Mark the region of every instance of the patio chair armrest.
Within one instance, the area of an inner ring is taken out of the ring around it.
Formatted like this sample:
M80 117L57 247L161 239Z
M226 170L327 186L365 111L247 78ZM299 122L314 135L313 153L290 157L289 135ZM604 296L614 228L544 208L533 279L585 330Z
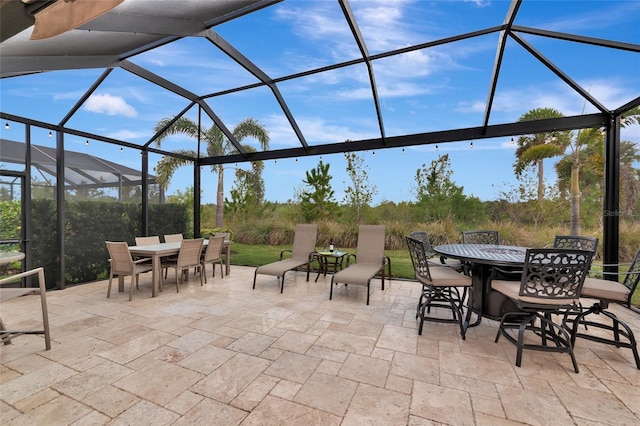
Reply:
M278 259L283 260L285 252L286 253L292 253L292 250L290 249L285 249L281 250L280 254L280 258Z
M344 267L348 267L349 266L351 262L351 258L353 258L354 263L357 259L356 255L351 253L347 253L345 257L346 259L346 266Z
M150 258L139 258L141 259L137 259L132 263L137 264L144 263L152 261L152 259Z
M388 273L387 275L390 280L391 276L391 260L389 256L384 256L383 261L383 275L384 273L384 268L386 268L388 269Z

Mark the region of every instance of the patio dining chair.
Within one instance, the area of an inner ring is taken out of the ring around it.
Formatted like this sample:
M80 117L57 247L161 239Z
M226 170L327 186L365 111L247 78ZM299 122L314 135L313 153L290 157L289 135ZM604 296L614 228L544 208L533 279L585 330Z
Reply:
M203 275L203 271L201 263L201 258L204 240L200 238L195 239L186 239L181 241L180 249L177 258L164 260L162 262L162 268L175 268L176 284L176 289L179 293L179 287L183 277L188 279L188 270L192 268L199 273L201 286L204 286Z
M618 304L639 314L640 309L631 304L632 297L640 282L640 249L630 264L618 264L614 266L628 266L628 270L624 272L598 272L603 276L611 276L624 277L622 282L605 279L586 277L581 294L583 298L595 300L590 308L580 308L574 316L572 312L565 316L565 322L571 325L572 345L578 337L593 341L618 347L631 349L637 367L640 371L640 359L634 334L630 326L608 309L610 304ZM602 331L608 332L609 336L599 333L586 332L590 327ZM595 321L594 315L600 315L604 316L603 321ZM585 332L577 332L580 325L584 326ZM622 336L626 341L621 340Z
M161 243L160 238L159 236L139 236L135 237L135 244L140 246L141 245L148 245L159 244Z
M500 245L499 231L487 230L474 230L472 231L462 231L462 244L485 244Z
M470 298L466 314L463 321L464 302L466 294L466 289L472 285L472 278L444 265L430 262L426 251L423 242L409 236L405 236L406 243L408 248L414 269L415 277L422 286L422 290L417 307L416 318L420 318L418 334L422 335L424 321L449 323L454 322L459 325L461 335L464 340L469 323L473 301L473 292L468 292ZM434 315L428 315L432 308L442 308L451 311L451 318ZM463 289L462 294L459 288Z
M163 236L165 242L179 242L183 240L184 239L182 234L180 233L176 233L178 234L166 234Z
M115 242L107 241L106 244L110 258L110 272L108 286L107 298L110 298L113 277L117 277L131 275L131 282L129 292L129 300L131 302L134 283L137 289L139 286L139 274L154 270L150 258L133 259L126 242Z
M309 273L310 265L316 245L318 224L297 224L295 230L294 239L292 249L286 249L281 251L279 260L274 262L257 267L254 274L253 285L253 289L255 289L257 274L276 276L280 282L281 290L282 294L284 286L284 280L286 272L297 269L306 265L307 272L306 281L309 281ZM290 258L284 258L285 253L290 253Z
M202 256L201 264L203 269L204 277L204 282L207 283L206 270L206 264L211 263L213 267L213 277L215 277L215 264L220 263L221 277L224 278L223 262L222 255L222 251L225 238L224 236L210 236L208 244Z
M384 290L385 267L389 266L389 277L390 275L390 259L384 255L385 241L385 229L384 225L359 225L356 255L351 254L347 255L347 260L345 268L339 271L332 276L330 287L330 300L332 299L333 287L339 283L367 286L367 305L369 304L370 298L370 283L373 278L380 273L382 273L382 290ZM350 264L350 259L354 259L355 263Z
M564 325L553 321L553 315L561 315L577 307L585 279L591 263L593 252L589 250L583 250L555 248L533 248L527 249L520 282L492 278L490 287L510 298L520 310L505 313L501 319L495 342L502 336L517 346L516 366L521 367L523 349L529 349L541 351L566 353L570 355L575 372L580 372L574 355L571 333ZM540 344L524 338L527 331L540 338ZM514 337L509 330L518 330ZM513 274L513 271L501 271L507 274ZM493 271L500 271L496 266Z
M425 254L431 263L435 265L442 265L450 267L459 272L463 270L463 266L461 262L457 259L451 259L444 256L439 256L439 262L431 259L437 256L431 245L429 236L428 232L424 231L413 231L410 235L411 238L421 241L424 247Z
M575 249L588 250L592 251L595 255L599 241L598 238L585 236L561 235L557 235L554 239L553 248L564 248Z

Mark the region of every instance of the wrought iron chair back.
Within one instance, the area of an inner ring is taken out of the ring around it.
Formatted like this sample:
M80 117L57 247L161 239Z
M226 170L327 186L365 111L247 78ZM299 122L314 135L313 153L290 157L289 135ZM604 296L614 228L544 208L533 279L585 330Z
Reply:
M588 272L594 252L588 250L568 249L547 249L537 248L526 250L524 269L521 277L520 296L524 296L542 299L563 299L574 300L579 298L581 289Z
M589 250L595 253L599 242L598 238L593 237L579 236L573 236L559 235L555 236L553 248L557 248L578 249L585 250Z
M487 244L500 245L500 240L498 231L486 230L478 230L474 231L462 231L462 244Z

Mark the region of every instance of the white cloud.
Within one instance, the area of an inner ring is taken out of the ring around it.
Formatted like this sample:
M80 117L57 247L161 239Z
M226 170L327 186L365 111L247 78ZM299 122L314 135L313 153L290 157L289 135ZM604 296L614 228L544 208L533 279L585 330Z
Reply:
M112 116L116 115L120 115L128 117L135 117L138 115L137 111L120 96L114 96L106 93L104 94L95 94L90 96L87 100L83 108L88 111Z

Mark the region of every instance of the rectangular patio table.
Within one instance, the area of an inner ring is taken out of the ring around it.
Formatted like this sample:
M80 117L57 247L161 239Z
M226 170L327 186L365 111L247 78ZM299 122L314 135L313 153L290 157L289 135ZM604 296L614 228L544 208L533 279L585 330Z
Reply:
M472 288L474 299L473 311L477 314L478 320L472 326L479 325L483 316L495 320L500 320L504 312L513 312L519 310L513 302L501 293L491 289L490 282L493 267L499 267L503 269L521 270L523 268L527 247L503 245L477 244L448 244L433 247L434 251L439 255L456 259L469 264L471 269L471 275L473 283Z
M159 279L161 272L161 257L178 255L181 245L181 241L173 242L136 246L130 246L129 250L132 256L139 257L150 257L152 260L152 297L157 297ZM225 255L225 263L226 275L230 274L230 241L225 239L223 246L223 252ZM120 292L124 291L124 281L121 276L118 283ZM204 248L208 245L208 239L204 239Z

